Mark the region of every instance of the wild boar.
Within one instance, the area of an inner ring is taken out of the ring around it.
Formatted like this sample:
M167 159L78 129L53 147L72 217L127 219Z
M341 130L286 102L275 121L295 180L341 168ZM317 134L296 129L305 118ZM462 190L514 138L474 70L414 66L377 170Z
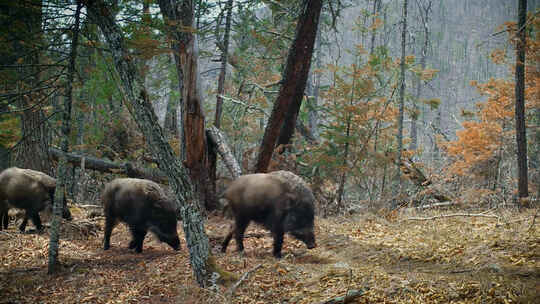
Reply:
M314 225L314 206L298 198L285 181L274 175L261 173L257 174L250 174L241 176L231 183L222 195L228 202L228 208L232 214L235 221L222 244L222 252L226 252L227 247L234 233L238 251L243 251L243 237L245 230L251 221L262 224L266 229L270 230L274 239L273 254L276 258L281 258L281 252L284 233L289 232L296 238L304 242L309 249L316 248L315 236L313 231Z
M9 208L13 207L25 210L25 216L19 228L23 233L30 218L39 232L43 229L39 215L40 211L44 210L48 203L51 207L54 200L54 195L56 187L56 180L42 172L29 169L24 169L12 167L5 170L0 173L0 201L4 200L7 204L0 210L0 218L2 219L4 227L7 228L8 215L7 214ZM66 204L65 195L64 197L64 208L62 216L66 219L71 220L71 214Z
M127 224L132 235L132 239L129 245L129 249L135 249L136 253L141 253L144 239L149 230L155 234L160 241L168 244L175 250L179 250L180 246L180 242L177 230L177 221L174 203L169 199L159 185L149 180L130 178L118 178L107 184L102 194L102 200L105 218L104 245L104 250L110 249L110 239L113 227L120 221Z

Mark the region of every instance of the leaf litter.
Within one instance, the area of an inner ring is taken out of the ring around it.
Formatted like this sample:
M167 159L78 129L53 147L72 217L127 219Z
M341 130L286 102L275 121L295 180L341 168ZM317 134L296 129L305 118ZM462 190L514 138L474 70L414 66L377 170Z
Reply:
M540 303L540 230L537 224L531 226L535 210L518 211L503 209L491 211L499 218L479 217L444 217L421 221L406 221L410 214L398 214L391 217L370 213L359 215L316 220L317 249L307 250L304 244L288 236L284 239L283 257L280 261L272 257L272 239L269 233L256 225L251 225L246 232L245 253L239 254L232 245L226 254L220 253L220 244L231 222L216 216L211 216L206 223L213 254L219 266L240 278L246 271L253 270L233 292L226 292L231 284L219 285L205 289L199 288L193 278L184 239L180 251L176 252L150 235L145 240L143 254L138 254L126 249L131 236L125 226L119 224L113 233L110 250L102 251L102 232L81 237L67 236L60 243L61 272L52 276L46 275L49 234L19 234L14 225L0 234L0 303L321 303L342 296L352 291L362 291L362 295L352 299L350 303ZM435 217L444 214L440 211L424 211L414 216Z

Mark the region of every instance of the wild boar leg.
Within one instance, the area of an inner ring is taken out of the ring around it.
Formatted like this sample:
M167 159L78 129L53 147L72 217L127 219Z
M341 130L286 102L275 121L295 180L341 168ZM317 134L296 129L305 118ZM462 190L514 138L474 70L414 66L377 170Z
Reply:
M276 258L280 258L282 257L281 253L284 235L283 225L276 225L273 229L272 233L274 241L273 254Z
M229 231L227 235L222 243L221 253L225 253L229 243L232 237L234 230L234 228L235 224L234 224L230 226Z
M0 231L1 231L3 227L3 229L7 229L8 227L9 218L7 214L8 213L2 213L0 216Z
M5 229L9 228L8 227L9 220L9 216L8 214L9 208L7 204L7 201L1 201L0 199L0 230L2 230L2 226Z
M3 224L4 229L7 229L8 228L9 220L9 214L7 209L4 214L2 218Z
M40 218L39 214L37 211L30 213L30 218L34 224L35 228L36 226L37 231L42 231L43 229L43 227Z
M21 224L19 227L19 230L24 233L25 231L28 220L28 211L25 211L25 215Z
M38 232L43 230L43 227L38 212L33 210L25 210L25 215L21 224L19 227L19 230L24 233L29 219L31 219Z
M235 231L234 229L235 235L235 239L237 243L237 251L242 252L244 249L243 243L244 233L246 229L249 224L249 221L238 219L235 222Z
M104 238L103 245L104 250L108 250L110 247L110 239L112 231L114 227L114 220L110 217L106 217L105 223L104 234Z
M147 231L136 227L137 226L131 226L130 228L133 238L129 245L130 249L134 247L137 253L141 253L142 252L143 242L145 237L147 233Z

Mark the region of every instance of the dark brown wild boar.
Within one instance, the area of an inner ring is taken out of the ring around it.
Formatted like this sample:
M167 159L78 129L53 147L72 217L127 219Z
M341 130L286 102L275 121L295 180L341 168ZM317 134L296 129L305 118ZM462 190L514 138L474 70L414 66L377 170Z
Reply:
M3 222L3 226L7 228L8 215L7 214L9 208L13 207L25 210L25 216L19 228L23 233L30 218L39 232L43 227L39 216L39 212L45 209L48 203L52 207L56 185L55 179L41 172L29 169L24 169L13 167L5 170L0 173L0 201L8 202L2 207L0 207L0 218ZM62 216L66 219L71 220L71 214L66 204L64 195L64 208Z
M243 237L245 230L251 221L262 224L266 229L270 230L274 239L273 255L280 259L284 233L289 232L296 238L304 242L309 249L316 247L314 232L314 209L313 202L299 199L287 183L277 176L260 173L241 176L231 183L222 196L229 202L227 207L233 215L235 222L222 244L222 252L226 252L227 247L234 233L238 251L243 251Z
M159 185L149 180L130 178L118 178L107 184L102 194L102 200L105 218L104 245L104 250L108 250L110 246L110 239L112 230L118 221L123 222L127 224L132 234L132 239L128 246L131 249L135 248L136 252L142 252L142 247L145 236L149 230L155 234L159 240L168 244L175 250L179 250L180 242L177 232L177 221L174 203L168 198Z

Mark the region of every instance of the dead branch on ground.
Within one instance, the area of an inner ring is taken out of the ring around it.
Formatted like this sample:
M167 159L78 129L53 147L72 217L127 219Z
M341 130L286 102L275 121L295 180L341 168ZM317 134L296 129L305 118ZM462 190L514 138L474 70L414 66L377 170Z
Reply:
M421 221L426 220L431 220L441 218L457 217L461 216L468 217L480 217L495 218L499 220L500 220L500 217L496 215L480 214L461 213L457 213L455 214L451 214L443 215L428 217L413 217L402 220L402 221L415 220Z
M258 265L254 267L242 275L242 277L229 288L226 292L227 295L232 296L238 287L247 279L250 274L262 266L262 264L258 264Z
M436 203L428 205L424 205L416 207L414 208L419 209L425 209L441 207L445 207L450 206L457 205L460 203L454 202L446 202L442 203Z
M537 208L537 209L534 215L530 226L528 230L526 231L530 232L531 232L531 231L535 225L535 221L538 214L538 211L540 208Z
M367 292L368 288L364 288L366 289L358 290L352 290L348 291L346 295L330 299L320 303L323 304L329 304L348 303L354 300L354 299L363 295Z

